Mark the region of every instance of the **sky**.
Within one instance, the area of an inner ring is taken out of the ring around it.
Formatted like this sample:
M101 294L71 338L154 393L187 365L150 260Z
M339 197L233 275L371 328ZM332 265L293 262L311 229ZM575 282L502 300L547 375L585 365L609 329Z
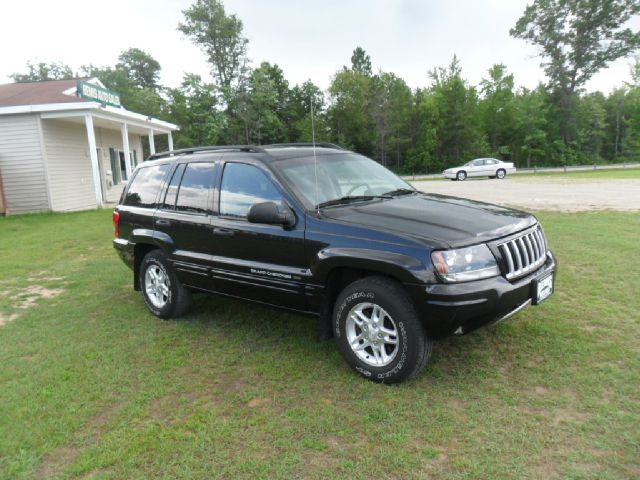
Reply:
M352 51L357 46L363 47L371 57L374 70L389 71L404 79L412 89L430 85L428 72L435 67L448 65L455 53L460 58L463 75L473 86L479 83L493 64L503 62L515 77L516 85L532 88L545 79L535 48L509 35L509 31L526 7L527 0L315 0L224 0L227 13L236 13L244 24L244 34L249 39L248 54L254 67L263 61L279 64L291 85L310 79L324 89L328 88L333 74L344 65L349 65ZM0 83L9 83L11 73L26 72L26 62L55 61L66 63L76 70L82 65L114 66L120 52L132 47L142 48L158 60L162 66L161 83L171 87L178 87L185 72L201 74L206 80L211 78L205 55L176 29L192 0L112 0L101 2L70 0L3 0L0 33ZM608 92L629 80L630 58L619 60L594 76L586 86L587 90ZM640 29L640 17L629 22L634 29Z

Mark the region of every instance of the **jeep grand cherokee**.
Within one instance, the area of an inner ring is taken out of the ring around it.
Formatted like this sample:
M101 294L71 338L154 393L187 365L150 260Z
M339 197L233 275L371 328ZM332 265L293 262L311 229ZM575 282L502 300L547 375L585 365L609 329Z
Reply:
M148 309L160 318L172 318L184 314L190 306L192 292L210 292L317 315L322 336L333 336L348 365L368 379L389 383L400 382L416 374L428 361L434 340L453 334L466 334L483 325L509 317L530 303L537 304L553 293L556 262L548 247L542 227L533 215L499 206L464 199L420 192L374 161L331 144L283 144L259 147L251 146L204 147L155 154L136 169L113 214L115 233L114 245L124 262L133 269L133 287L141 292Z

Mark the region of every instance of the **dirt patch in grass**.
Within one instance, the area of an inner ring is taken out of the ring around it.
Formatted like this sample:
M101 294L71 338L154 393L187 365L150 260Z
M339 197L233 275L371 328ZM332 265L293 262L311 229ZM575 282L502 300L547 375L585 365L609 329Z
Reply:
M0 312L0 326L6 325L7 324L17 319L19 315L15 313L8 314Z
M27 309L33 307L37 302L39 300L43 298L48 299L54 298L60 295L65 290L61 288L48 288L42 285L30 285L22 290L12 297L14 301L14 307L20 309Z
M0 313L0 327L18 319L21 311L27 310L35 306L42 299L50 299L58 297L65 291L63 286L51 286L50 283L55 282L59 285L65 279L62 277L57 277L45 276L41 272L33 276L27 278L28 285L23 287L13 288L8 287L3 293L0 293L0 300L4 297L9 305L11 312Z
M76 445L73 440L70 444L61 446L55 449L49 454L45 456L39 469L34 478L41 479L47 479L52 478L60 474L65 468L73 463L79 456L82 452L82 448ZM77 432L75 436L80 437L88 434L96 444L119 410L123 407L124 402L116 402L109 405L87 421L84 427Z
M50 454L46 456L39 470L36 474L34 478L39 479L49 479L58 475L61 471L63 467L71 463L77 457L81 450L75 447L63 446L56 449Z

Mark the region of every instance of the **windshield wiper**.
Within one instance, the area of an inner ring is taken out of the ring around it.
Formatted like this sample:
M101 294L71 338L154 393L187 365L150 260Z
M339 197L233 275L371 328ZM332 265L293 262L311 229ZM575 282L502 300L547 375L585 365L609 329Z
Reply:
M410 194L415 193L418 191L416 190L405 188L400 188L398 189L387 192L386 191L383 195L387 196L402 195Z
M366 201L376 199L387 199L392 198L390 195L384 194L382 195L365 195L349 196L345 196L338 198L322 202L318 204L315 208L322 208L337 205L346 204L357 201Z

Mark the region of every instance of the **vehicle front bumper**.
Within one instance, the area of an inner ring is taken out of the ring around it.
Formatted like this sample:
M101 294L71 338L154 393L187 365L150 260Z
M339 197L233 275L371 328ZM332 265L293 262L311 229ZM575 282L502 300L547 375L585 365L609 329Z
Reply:
M520 279L509 281L502 276L471 282L445 284L443 283L428 285L413 285L407 286L429 335L433 338L439 338L454 334L462 335L488 324L503 320L516 313L532 302L534 294L534 281L556 271L557 263L551 252L547 252L546 263L534 272Z
M442 175L444 178L451 179L455 179L457 174L457 172L443 172Z

